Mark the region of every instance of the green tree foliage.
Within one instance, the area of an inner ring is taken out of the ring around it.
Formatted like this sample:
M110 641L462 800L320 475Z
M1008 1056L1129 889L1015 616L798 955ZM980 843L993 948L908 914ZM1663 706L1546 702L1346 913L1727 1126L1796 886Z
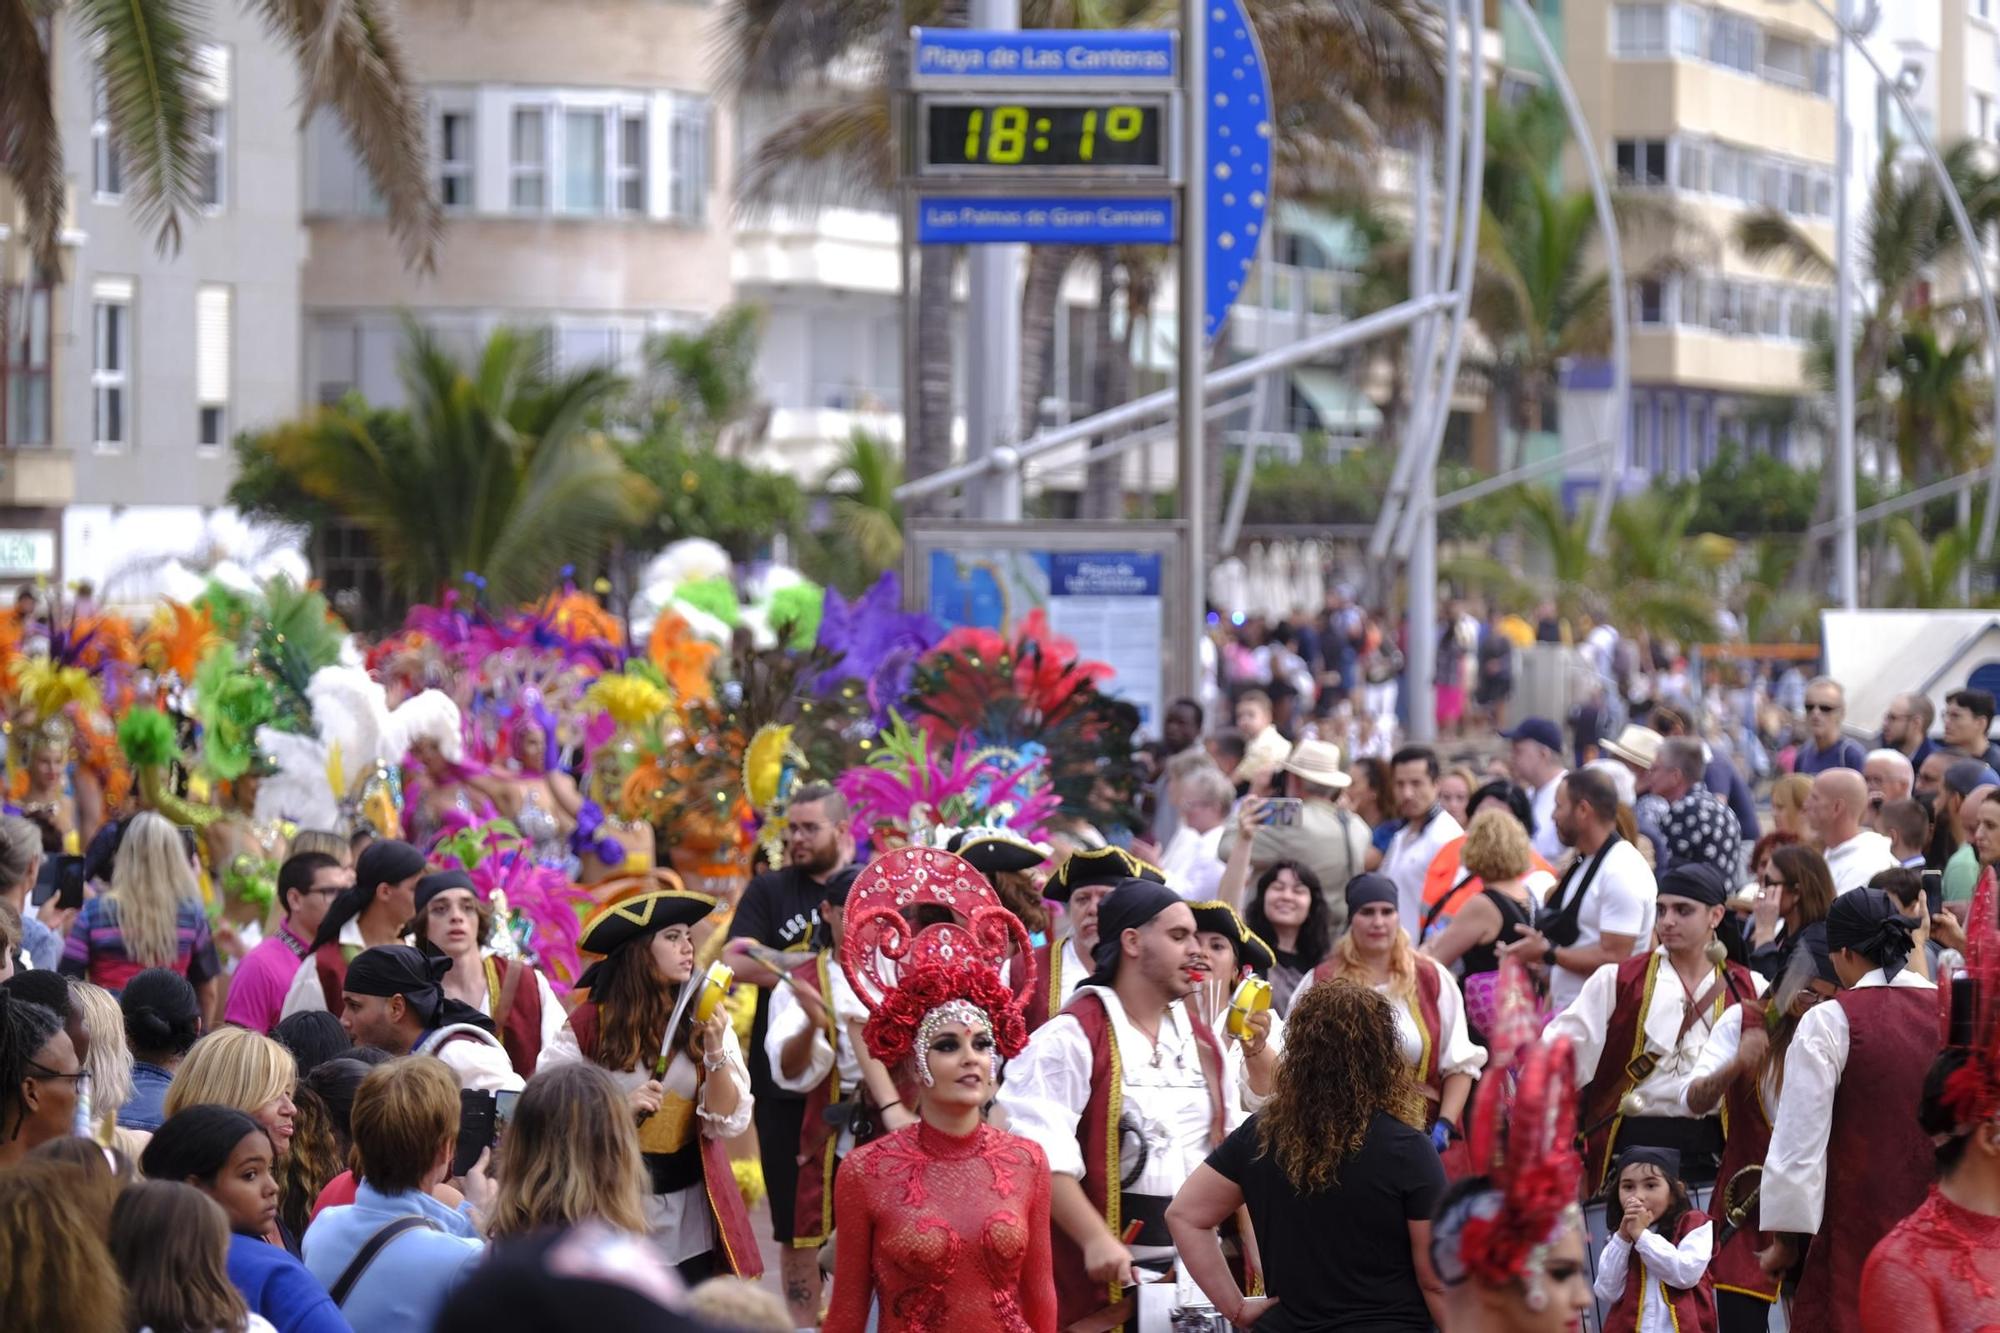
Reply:
M622 453L628 468L653 486L659 505L632 528L631 542L640 549L654 549L684 538L698 537L715 541L737 561L747 561L769 554L773 537L780 534L796 539L804 529L807 503L794 479L683 441L672 434L653 434L624 446Z

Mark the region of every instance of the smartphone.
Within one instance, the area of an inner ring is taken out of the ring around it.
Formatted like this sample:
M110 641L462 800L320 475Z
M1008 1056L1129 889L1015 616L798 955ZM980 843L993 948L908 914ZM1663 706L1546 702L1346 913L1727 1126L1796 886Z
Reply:
M476 1090L461 1090L461 1114L458 1138L449 1174L454 1178L464 1176L495 1140L497 1094Z
M51 859L55 862L54 881L54 903L57 910L67 910L80 909L83 904L85 886L84 857L75 855L61 855Z
M1935 916L1944 910L1941 894L1942 878L1942 871L1937 869L1926 869L1919 873L1928 916Z
M521 1094L519 1090L503 1090L494 1093L494 1115L497 1129L502 1132L510 1126Z
M1299 824L1302 811L1302 798L1275 797L1267 799L1259 816L1259 824L1277 827L1293 827Z

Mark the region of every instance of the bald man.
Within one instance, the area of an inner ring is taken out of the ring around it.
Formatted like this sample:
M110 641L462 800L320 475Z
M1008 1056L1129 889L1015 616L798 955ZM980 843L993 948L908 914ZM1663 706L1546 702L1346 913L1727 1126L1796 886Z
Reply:
M1888 839L1861 826L1867 810L1868 791L1861 773L1847 768L1831 768L1816 775L1803 812L1815 840L1820 844L1838 895L1867 885L1874 875L1897 864Z
M1877 814L1886 803L1909 798L1914 788L1915 772L1908 758L1897 750L1884 748L1871 751L1864 762L1863 776L1869 800L1863 823L1871 829L1875 828Z

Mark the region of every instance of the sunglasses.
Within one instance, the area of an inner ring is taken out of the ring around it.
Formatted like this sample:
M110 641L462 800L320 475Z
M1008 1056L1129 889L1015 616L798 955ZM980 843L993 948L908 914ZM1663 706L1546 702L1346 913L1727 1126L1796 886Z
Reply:
M1834 713L1840 711L1840 705L1823 703L1807 702L1804 710L1809 713Z

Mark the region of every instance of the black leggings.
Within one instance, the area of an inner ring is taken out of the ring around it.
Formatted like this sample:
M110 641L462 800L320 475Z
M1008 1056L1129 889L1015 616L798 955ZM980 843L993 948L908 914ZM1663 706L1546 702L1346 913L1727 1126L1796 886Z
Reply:
M715 1275L715 1254L712 1250L680 1262L676 1265L677 1271L684 1284L691 1288Z
M1738 1292L1717 1290L1715 1294L1718 1317L1718 1333L1767 1333L1769 1315L1773 1304Z

